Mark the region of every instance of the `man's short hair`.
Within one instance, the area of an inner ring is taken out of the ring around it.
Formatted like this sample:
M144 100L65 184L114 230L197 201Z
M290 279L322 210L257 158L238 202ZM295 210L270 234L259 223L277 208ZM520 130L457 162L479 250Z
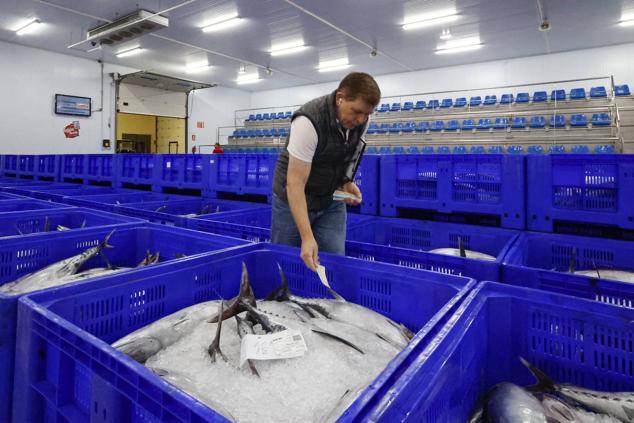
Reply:
M373 107L375 107L379 104L381 96L381 91L373 77L366 73L358 72L352 72L347 75L340 83L337 91L341 92L346 100L353 101L360 98Z

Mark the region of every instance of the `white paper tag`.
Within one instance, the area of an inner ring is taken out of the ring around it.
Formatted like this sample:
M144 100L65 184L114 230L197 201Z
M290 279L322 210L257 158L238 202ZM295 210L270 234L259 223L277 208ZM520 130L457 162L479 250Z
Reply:
M167 162L166 164L166 168L169 169L171 168L171 162Z
M340 190L336 190L333 194L333 200L338 201L342 201L346 199L347 198L360 201L360 198L354 195Z
M326 272L326 268L322 265L318 265L317 268L317 273L321 282L322 282L326 287L331 288L327 279Z
M281 332L264 335L259 335L247 334L242 338L240 356L240 366L242 367L248 359L263 360L270 360L291 358L303 356L307 350L307 346L301 333L297 330L285 330Z

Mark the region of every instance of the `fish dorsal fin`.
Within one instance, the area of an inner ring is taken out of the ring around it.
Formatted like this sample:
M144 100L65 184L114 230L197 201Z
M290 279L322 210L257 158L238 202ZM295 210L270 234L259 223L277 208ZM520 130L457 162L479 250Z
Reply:
M256 308L256 299L249 281L249 277L246 265L243 261L242 266L242 270L240 290L239 296L239 300L245 301L252 306Z
M281 285L266 296L265 300L270 301L276 301L280 302L290 300L290 294L287 279L280 264L277 262L278 271L281 281Z
M569 273L574 273L575 271L576 265L577 249L575 248L573 248L571 253L569 265Z
M50 224L48 216L45 216L44 225L44 232L49 232L50 228Z
M458 237L458 244L460 257L466 258L466 252L465 248L464 243L461 237Z
M114 228L104 239L99 245L99 248L113 248L113 246L108 243L109 240L115 231Z
M530 391L551 391L555 390L555 385L553 381L541 370L536 367L522 357L519 358L521 362L533 375L536 379L537 383L527 388Z
M593 267L597 274L597 278L601 279L601 276L598 268L594 260L594 258L591 262L593 266Z

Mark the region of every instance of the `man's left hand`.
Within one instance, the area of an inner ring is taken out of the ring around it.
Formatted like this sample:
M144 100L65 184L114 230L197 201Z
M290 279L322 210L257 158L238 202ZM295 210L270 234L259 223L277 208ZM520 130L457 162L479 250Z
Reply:
M362 201L362 196L361 192L358 187L354 182L348 182L342 186L342 191L346 192L358 197L358 201L357 199L347 198L343 200L346 204L355 206L360 204Z

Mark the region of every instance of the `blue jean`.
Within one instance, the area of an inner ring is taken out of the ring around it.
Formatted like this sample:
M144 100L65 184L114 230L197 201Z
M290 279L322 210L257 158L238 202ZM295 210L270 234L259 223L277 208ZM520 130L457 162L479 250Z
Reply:
M338 201L334 201L327 209L315 212L309 211L308 215L312 230L320 251L341 255L345 255L346 227L347 216L346 205L342 202ZM272 207L271 238L271 242L275 244L281 244L298 247L301 247L301 238L296 224L294 220L288 203L273 194Z

